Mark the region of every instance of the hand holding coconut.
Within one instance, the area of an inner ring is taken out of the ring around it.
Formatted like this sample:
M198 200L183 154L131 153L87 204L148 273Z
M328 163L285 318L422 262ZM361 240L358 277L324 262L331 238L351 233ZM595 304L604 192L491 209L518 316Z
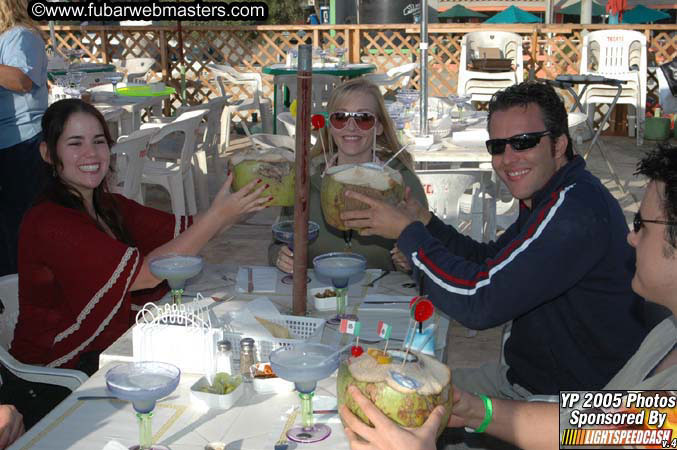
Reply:
M354 386L349 386L348 392L374 426L367 425L355 416L347 406L343 405L339 411L346 426L345 431L350 443L351 449L356 450L369 449L388 450L396 448L403 448L415 450L432 450L436 448L437 432L443 422L446 409L442 406L437 406L431 413L423 425L417 428L401 427L385 415Z
M269 204L271 197L261 195L268 188L268 184L264 184L261 179L253 180L234 193L229 192L233 181L233 173L229 172L227 179L217 194L206 214L215 213L219 220L223 222L220 226L229 226L234 224L241 220L243 216L263 209Z

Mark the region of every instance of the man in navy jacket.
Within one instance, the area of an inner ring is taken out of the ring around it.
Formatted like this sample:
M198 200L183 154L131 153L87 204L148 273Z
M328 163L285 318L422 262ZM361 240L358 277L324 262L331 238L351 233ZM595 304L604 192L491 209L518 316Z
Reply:
M405 203L396 208L353 192L345 194L371 205L369 209L345 213L342 217L348 225L364 233L399 239L396 243L412 267L414 280L422 279L425 291L434 304L452 318L473 329L489 328L512 320L512 330L504 349L506 364L488 364L476 369L463 369L454 371L454 383L464 390L505 398L521 399L535 394L556 394L561 390L601 389L634 353L650 328L643 316L643 300L631 291L631 281L634 270L634 255L626 240L628 229L623 213L618 203L600 181L586 170L583 158L574 155L567 127L567 114L563 102L550 86L525 82L497 93L490 102L488 128L491 139L487 143L494 170L520 202L519 218L495 242L479 243L448 226L408 196Z

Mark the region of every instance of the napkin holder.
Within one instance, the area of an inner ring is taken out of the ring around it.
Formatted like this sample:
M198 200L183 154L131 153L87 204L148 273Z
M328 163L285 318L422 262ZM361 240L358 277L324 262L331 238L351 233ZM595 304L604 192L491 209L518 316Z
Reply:
M208 311L201 301L203 298L200 293L194 302L180 305L170 304L159 306L148 302L136 315L136 325L133 329L133 361L159 361L174 364L184 372L191 373L205 374L211 377L215 370L215 356L216 344L223 337L220 329L212 327Z

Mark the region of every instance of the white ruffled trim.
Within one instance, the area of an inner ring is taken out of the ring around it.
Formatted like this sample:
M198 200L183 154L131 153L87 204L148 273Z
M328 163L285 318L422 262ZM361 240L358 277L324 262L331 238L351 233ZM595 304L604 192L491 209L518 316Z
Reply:
M103 330L110 322L120 308L124 300L126 294L139 261L139 252L134 248L130 248L122 259L129 259L128 253L131 251L136 253L136 255L132 269L129 274L125 284L125 288L120 299L111 312L102 322L96 330L93 335L88 338L72 351L60 358L48 364L47 367L59 367L69 361L79 353L97 337L100 335ZM118 273L116 277L120 277Z
M175 215L175 221L174 238L178 237L181 232L183 219L184 216Z
M131 246L126 251L112 275L106 283L94 296L83 309L78 316L75 323L68 328L57 335L54 340L54 344L58 343L76 331L80 328L84 320L91 312L108 290L114 285L126 266L133 253L137 250Z

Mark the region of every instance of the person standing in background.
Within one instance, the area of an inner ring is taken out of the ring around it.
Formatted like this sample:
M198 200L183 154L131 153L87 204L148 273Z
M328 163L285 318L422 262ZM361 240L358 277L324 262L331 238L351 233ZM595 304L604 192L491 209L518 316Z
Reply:
M0 276L17 272L17 247L19 226L24 214L30 206L41 186L42 162L39 152L39 144L42 139L41 130L41 119L47 107L48 98L47 77L47 60L45 45L36 24L27 14L27 0L0 0Z

